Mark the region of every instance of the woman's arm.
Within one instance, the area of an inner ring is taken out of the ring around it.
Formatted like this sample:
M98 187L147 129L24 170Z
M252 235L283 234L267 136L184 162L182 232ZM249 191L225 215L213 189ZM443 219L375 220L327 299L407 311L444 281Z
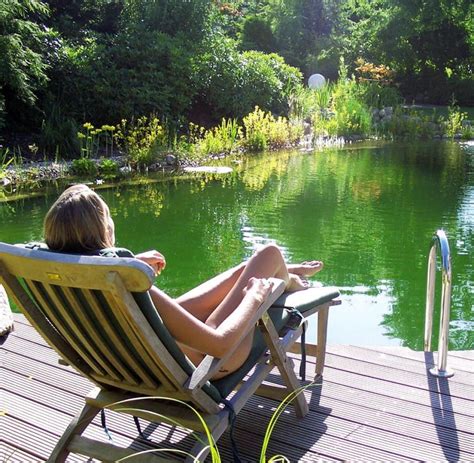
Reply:
M243 331L247 331L253 315L271 291L272 284L267 280L251 278L243 292L242 300L235 310L218 326L210 326L201 321L188 312L164 292L153 286L150 291L151 297L167 328L176 340L199 352L219 358L223 357L229 347L235 345Z

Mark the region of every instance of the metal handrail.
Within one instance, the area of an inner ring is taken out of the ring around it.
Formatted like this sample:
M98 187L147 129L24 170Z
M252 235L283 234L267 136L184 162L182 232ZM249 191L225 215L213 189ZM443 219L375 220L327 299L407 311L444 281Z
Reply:
M442 288L441 299L441 306L440 327L438 347L438 365L429 370L432 375L442 377L449 377L454 375L453 371L447 367L449 328L450 315L451 293L452 276L451 261L449 245L445 232L442 230L437 230L433 236L428 259L427 289L426 298L425 329L424 340L424 351L431 351L431 345L435 291L436 262L437 252L437 247L441 253Z

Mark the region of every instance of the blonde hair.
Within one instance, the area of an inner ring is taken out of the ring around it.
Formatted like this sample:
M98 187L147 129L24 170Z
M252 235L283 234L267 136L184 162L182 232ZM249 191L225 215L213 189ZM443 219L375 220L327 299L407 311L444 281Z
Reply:
M101 197L85 185L80 184L71 187L64 191L52 206L46 215L44 222L44 239L50 249L68 252L77 252L81 253L95 251L105 248L114 246L114 237L113 228L108 207Z

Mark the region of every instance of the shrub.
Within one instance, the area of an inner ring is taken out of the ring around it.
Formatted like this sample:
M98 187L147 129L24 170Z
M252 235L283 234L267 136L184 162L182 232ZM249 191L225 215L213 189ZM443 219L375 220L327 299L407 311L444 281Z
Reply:
M242 138L242 128L240 127L235 119L227 119L223 118L220 125L208 130L199 130L203 137L196 142L196 149L200 154L225 153L230 153L238 148L240 139Z
M99 173L105 178L115 178L119 173L119 167L117 162L111 159L103 159L99 162L98 169Z
M445 131L446 135L452 138L457 134L461 134L463 130L463 120L467 119L467 113L461 112L459 107L455 103L453 99L448 109L448 115L446 121L444 121Z
M298 140L301 135L301 129L292 126L286 118L282 117L275 118L270 112L265 112L256 105L255 110L243 118L244 131L245 133L242 143L245 148L250 151L261 151L269 147L273 148L285 146Z
M98 174L98 169L96 163L92 160L83 156L82 158L76 159L73 160L71 166L71 170L73 174L83 177L88 176L94 176Z
M121 122L116 128L115 138L119 146L124 150L129 162L139 168L149 166L156 160L158 156L168 145L168 136L165 130L156 116L149 117L143 116L135 120L128 121L124 119Z
M222 38L206 45L206 51L195 58L193 78L199 98L211 107L211 116L218 120L222 117L235 117L240 118L252 111L255 105L278 114L288 113L288 100L292 92L301 81L301 73L297 69L287 65L281 57L275 54L266 54L255 51L249 51L241 53L237 50L235 41L228 38Z
M241 48L245 50L255 50L270 53L276 51L277 46L276 41L271 28L267 21L256 16L245 17L242 27L242 31L240 36Z

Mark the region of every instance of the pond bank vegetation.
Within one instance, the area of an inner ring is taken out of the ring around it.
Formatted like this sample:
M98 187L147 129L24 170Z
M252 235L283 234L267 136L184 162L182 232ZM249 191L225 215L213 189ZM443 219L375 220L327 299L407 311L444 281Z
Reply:
M222 118L220 124L208 129L191 122L179 134L154 114L129 120L123 119L119 124L96 126L86 121L76 135L80 156L71 160L65 160L57 156L54 161L34 161L38 148L34 143L28 146L28 155L25 159L20 149L11 151L7 148L0 148L0 183L4 198L19 185L34 189L50 180L69 178L88 178L100 183L128 177L135 173L162 172L175 172L183 167L211 164L228 156L294 147L308 152L319 146L334 146L366 139L400 140L411 139L472 139L474 135L472 123L453 101L445 118L434 113L422 112L405 107L397 90L382 78L365 79L361 75L348 77L346 67L342 60L338 80L317 90L300 86L290 95L288 117L275 115L257 106L240 120L236 118Z

